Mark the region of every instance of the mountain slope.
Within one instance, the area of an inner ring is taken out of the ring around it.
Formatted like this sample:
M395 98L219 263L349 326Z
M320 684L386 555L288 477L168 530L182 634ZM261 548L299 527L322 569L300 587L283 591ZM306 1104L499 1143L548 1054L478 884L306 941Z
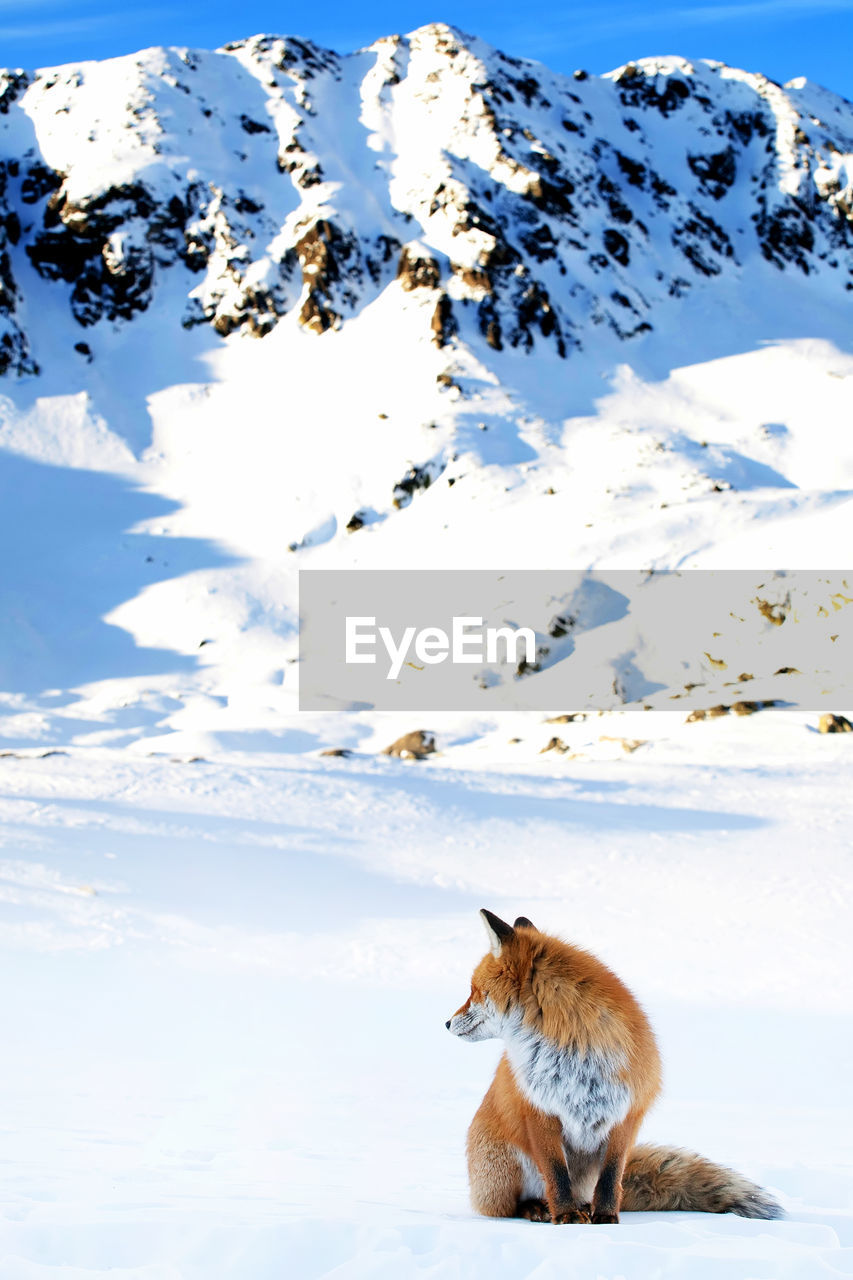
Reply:
M853 107L801 80L784 87L720 64L649 58L602 77L560 77L438 24L343 57L298 40L259 36L213 53L161 48L103 63L3 74L0 110L4 400L0 404L0 443L16 457L4 510L10 537L25 532L18 576L4 584L9 733L117 741L181 728L280 729L294 706L296 567L744 565L842 567L853 458L849 430ZM62 548L63 609L44 611L57 577L55 548ZM38 695L85 684L90 691L57 707Z
M602 323L622 337L648 331L662 302L684 294L705 278L748 270L756 257L795 271L824 273L842 288L853 287L850 222L853 115L847 103L797 80L787 87L714 63L692 65L680 59L645 59L597 80L579 72L572 81L503 55L444 26L431 26L343 58L297 40L259 36L215 53L162 48L108 62L3 76L5 222L14 260L27 256L41 276L70 284L70 309L83 327L145 309L163 273L180 262L191 274L183 323L210 322L223 335L243 326L261 335L292 309L311 330L335 328L397 276L404 291L428 290L436 341L446 341L465 319L494 349L551 341L561 355L583 348L585 330ZM14 264L6 290L16 291Z

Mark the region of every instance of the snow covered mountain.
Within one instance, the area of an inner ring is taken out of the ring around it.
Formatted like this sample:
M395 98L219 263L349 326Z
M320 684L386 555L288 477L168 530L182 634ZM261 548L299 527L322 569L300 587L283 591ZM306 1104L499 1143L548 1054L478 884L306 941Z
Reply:
M126 741L146 725L152 732L280 730L294 700L296 567L736 566L842 568L853 470L849 309L853 278L853 106L804 80L785 86L720 64L649 58L600 78L578 71L568 80L438 23L343 57L300 40L261 35L214 52L159 48L112 61L2 74L0 102L0 300L7 536L24 540L0 590L8 631L0 650L11 737L55 734L58 716L82 741ZM47 706L44 691L84 687L84 695Z
M782 270L817 273L841 290L853 290L851 249L853 113L847 103L802 81L786 86L715 63L693 65L676 58L643 60L599 80L579 72L569 81L438 24L343 57L297 40L258 36L213 53L174 49L36 73L5 73L3 82L6 365L23 373L52 357L31 330L24 261L44 280L63 281L71 313L84 329L145 311L171 269L182 265L183 325L209 323L223 336L240 329L262 337L290 312L311 332L340 328L397 279L401 293L424 293L436 345L482 340L490 348L552 349L563 358L585 350L587 334L601 324L624 340L654 330L657 315L709 277L741 277L763 260Z

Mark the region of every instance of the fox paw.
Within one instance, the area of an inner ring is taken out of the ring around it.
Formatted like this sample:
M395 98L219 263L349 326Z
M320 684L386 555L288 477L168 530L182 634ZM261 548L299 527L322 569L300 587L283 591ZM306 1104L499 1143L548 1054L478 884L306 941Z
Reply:
M614 1212L599 1211L597 1210L592 1213L591 1222L597 1224L619 1224L619 1214Z
M547 1205L544 1201L536 1199L530 1199L519 1202L517 1210L517 1216L532 1222L551 1222L551 1215Z
M570 1208L559 1213L551 1219L558 1224L588 1224L591 1220L589 1213L581 1208Z

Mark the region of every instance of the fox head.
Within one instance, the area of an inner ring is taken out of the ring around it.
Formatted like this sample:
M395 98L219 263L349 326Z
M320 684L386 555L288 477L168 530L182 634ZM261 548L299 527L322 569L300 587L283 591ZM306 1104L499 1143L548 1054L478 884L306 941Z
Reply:
M518 917L512 927L485 908L480 911L491 949L474 970L469 997L445 1025L456 1036L473 1042L504 1035L509 1015L518 1014L523 985L528 982L532 963L532 943L539 933L527 917Z

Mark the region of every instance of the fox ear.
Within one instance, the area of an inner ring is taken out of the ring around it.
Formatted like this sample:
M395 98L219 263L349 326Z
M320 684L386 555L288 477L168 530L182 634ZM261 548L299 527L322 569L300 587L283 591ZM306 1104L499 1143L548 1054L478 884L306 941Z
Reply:
M501 955L502 944L514 935L514 928L486 909L481 909L480 914L486 930L492 955L497 958Z
M526 928L535 928L532 922L526 917L520 916L516 918L513 928L517 929L521 927Z

